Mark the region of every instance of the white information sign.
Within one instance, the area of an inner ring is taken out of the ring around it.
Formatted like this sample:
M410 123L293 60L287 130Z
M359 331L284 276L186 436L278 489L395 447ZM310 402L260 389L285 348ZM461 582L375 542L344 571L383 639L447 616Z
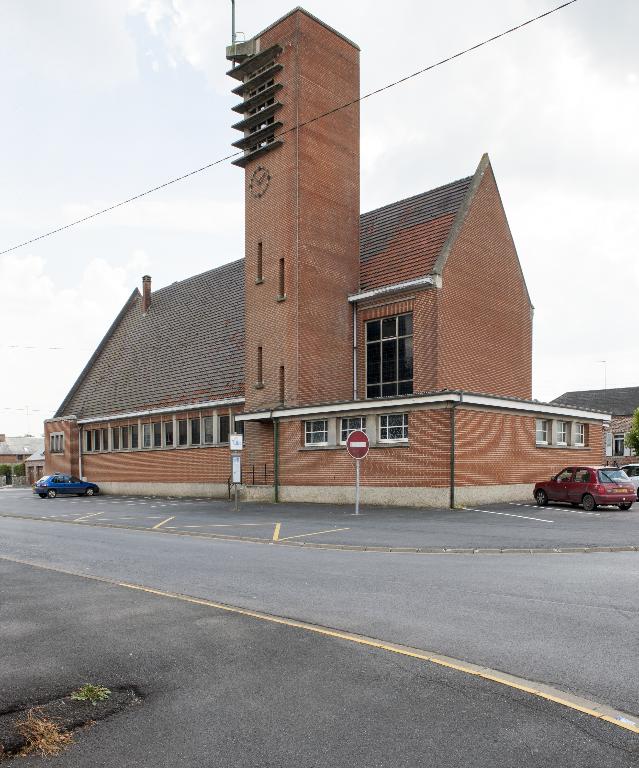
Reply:
M240 434L230 434L230 451L239 451L243 449L243 436Z
M241 483L241 456L232 456L232 481L235 485Z

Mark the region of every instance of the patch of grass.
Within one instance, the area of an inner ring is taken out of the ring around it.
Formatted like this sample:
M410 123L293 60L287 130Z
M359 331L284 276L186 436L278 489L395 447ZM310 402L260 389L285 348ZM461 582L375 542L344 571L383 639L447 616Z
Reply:
M111 690L103 686L90 684L86 684L71 693L71 699L82 701L90 701L95 706L98 701L103 701L109 698L111 694Z
M43 716L38 708L32 708L23 720L16 722L16 729L26 742L19 754L26 755L37 753L43 756L51 756L59 753L74 741L72 735L61 730L60 725L54 720Z

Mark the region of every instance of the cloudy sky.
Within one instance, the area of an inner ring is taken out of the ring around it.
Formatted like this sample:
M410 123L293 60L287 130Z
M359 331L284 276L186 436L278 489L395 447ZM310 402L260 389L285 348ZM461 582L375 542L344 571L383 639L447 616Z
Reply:
M534 397L548 400L569 389L603 388L605 372L608 387L639 385L639 128L639 4L634 0L580 0L566 9L493 44L362 103L362 210L368 210L472 173L484 151L489 151L535 308ZM0 251L230 153L235 119L224 51L230 36L230 1L212 0L4 0L0 6ZM151 273L154 289L243 256L242 171L226 163L83 225L0 257L0 433L42 433L42 419L52 414L142 274ZM360 44L363 93L416 70L557 5L550 0L396 0L309 0L304 7ZM292 8L285 0L237 0L237 28L249 37Z

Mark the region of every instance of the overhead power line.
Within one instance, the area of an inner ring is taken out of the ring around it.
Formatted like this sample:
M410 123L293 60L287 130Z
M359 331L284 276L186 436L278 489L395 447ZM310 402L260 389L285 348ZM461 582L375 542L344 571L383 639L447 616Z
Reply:
M277 134L278 137L297 130L373 96L383 92L474 51L555 13L579 1L577 0L567 0L567 1L547 11L529 19L473 45L401 78L369 92L355 99L307 120ZM58 233L124 206L160 190L203 172L230 159L242 155L244 151L239 151L220 158L126 199L25 241L0 251L0 255L3 255Z

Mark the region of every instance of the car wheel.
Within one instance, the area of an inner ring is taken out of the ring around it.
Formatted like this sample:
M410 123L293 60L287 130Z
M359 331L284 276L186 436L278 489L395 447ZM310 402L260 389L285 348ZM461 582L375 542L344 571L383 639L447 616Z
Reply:
M38 493L39 497L43 499L47 497L45 496L48 494L42 493Z
M540 489L535 492L535 499L538 506L548 506L548 497L545 491Z
M582 500L583 509L586 511L591 511L595 509L597 505L593 496L589 494L585 494Z
M631 508L632 504L633 503L622 503L618 505L620 510L625 511L629 510Z
M90 488L88 488L85 493L86 496L93 496L94 494L94 489Z
M47 493L47 496L50 498L55 498L57 495L57 491L54 489L49 489Z

